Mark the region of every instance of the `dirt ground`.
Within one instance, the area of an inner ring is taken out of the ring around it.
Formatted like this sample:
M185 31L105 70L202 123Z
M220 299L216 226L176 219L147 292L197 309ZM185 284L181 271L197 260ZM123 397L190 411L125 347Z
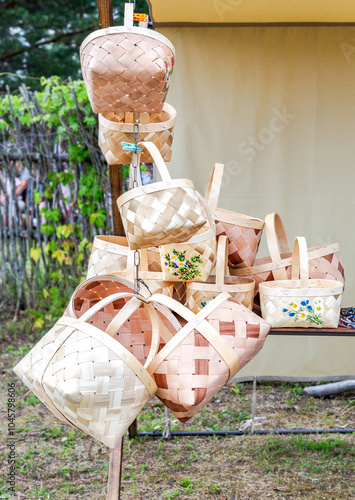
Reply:
M345 393L325 399L317 399L307 396L302 389L307 385L276 382L257 383L257 401L255 430L289 430L296 429L331 430L340 429L345 433L305 434L273 434L261 435L176 437L170 440L159 437L139 437L133 440L125 439L122 478L121 498L126 500L141 499L157 500L184 499L256 500L271 499L355 499L355 435L344 431L355 429L355 406L354 393ZM31 345L23 339L9 341L5 339L1 344L0 364L1 368L1 388L0 499L14 498L6 482L9 471L8 425L6 405L8 385L14 383L16 391L16 499L106 499L107 488L109 449L93 439L61 423L31 394L21 401L27 390L11 369L27 351ZM224 387L207 406L187 424L180 424L171 413L171 430L210 430L238 430L251 431L252 383L239 383ZM154 396L145 407L138 420L139 431L162 431L166 425L164 406Z

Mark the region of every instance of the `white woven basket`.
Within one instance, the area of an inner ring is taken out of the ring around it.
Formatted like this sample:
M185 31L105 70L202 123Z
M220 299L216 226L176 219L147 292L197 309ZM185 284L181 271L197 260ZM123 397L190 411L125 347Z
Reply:
M309 272L306 239L302 237L297 237L294 243L292 261L292 280L280 280L261 283L259 287L262 317L275 328L289 327L306 328L338 328L343 289L343 285L336 280L314 279L309 279Z
M182 243L188 241L206 222L203 206L198 196L192 181L185 179L171 179L169 172L158 150L154 144L149 142L140 142L139 145L149 150L163 181L134 188L116 199L130 248L135 249L158 246L170 243Z

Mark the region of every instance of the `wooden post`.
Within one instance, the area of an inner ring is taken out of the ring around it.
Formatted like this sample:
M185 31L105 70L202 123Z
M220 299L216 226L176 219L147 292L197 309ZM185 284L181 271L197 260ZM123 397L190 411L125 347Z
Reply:
M122 465L123 443L123 437L111 452L109 462L109 471L107 493L107 500L120 500L120 494ZM120 166L110 166L110 178L112 202L112 211L114 234L119 236L124 235L123 227L122 223L116 202L117 198L122 194L122 175ZM99 19L99 25L100 29L103 29L113 25L112 0L97 0Z

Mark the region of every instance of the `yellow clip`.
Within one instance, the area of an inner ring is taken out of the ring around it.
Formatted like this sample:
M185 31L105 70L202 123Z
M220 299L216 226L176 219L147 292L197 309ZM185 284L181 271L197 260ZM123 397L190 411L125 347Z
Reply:
M148 16L149 15L145 14L134 13L133 18L134 21L144 22L148 22Z

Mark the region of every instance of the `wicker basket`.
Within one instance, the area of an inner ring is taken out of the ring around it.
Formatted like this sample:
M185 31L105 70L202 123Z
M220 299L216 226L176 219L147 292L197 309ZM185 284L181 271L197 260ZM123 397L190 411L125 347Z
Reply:
M292 271L292 253L288 241L285 229L280 216L276 212L266 216L265 221L265 231L270 257L264 257L256 259L254 266L249 268L230 269L231 275L251 278L255 280L255 292L254 303L259 305L259 284L266 281L290 279ZM310 278L315 279L325 279L336 280L344 284L345 282L344 273L338 244L328 244L308 249L309 273Z
M112 338L106 333L111 325L104 332L96 326L88 323L101 307L111 302L116 303L130 297L130 301L117 313L116 322L121 323L141 307L145 308L153 326L152 349L147 364L159 348L159 319L152 304L144 304L136 295L122 294L115 294L92 306L79 320L69 317L61 317L53 327L13 370L30 389L51 409L56 408L55 413L79 429L113 448L139 413L144 405L157 389L153 379L142 365L123 345ZM123 320L118 318L123 314Z
M83 76L92 108L95 113L124 111L129 112L161 112L169 86L174 64L174 47L168 39L156 31L137 27L133 27L133 11L125 16L125 27L111 27L93 32L82 42L80 50L81 66Z
M100 235L95 237L88 266L87 278L94 276L119 272L126 272L127 268L127 258L129 251L130 253L126 237ZM161 271L160 259L158 249L150 248L148 251L148 258L149 262L148 266L148 270L157 272Z
M163 181L135 188L125 193L118 198L117 202L130 248L135 249L158 246L171 243L180 243L188 241L207 221L203 213L204 209L192 182L185 179L172 180L164 162L158 150L154 144L149 142L142 142L138 144L149 150L160 173Z
M174 282L173 287L174 285L173 292L173 298L182 304L185 305L187 297L187 291L186 282Z
M70 301L66 314L74 318L80 318L95 305L104 299L109 299L108 303L104 305L94 313L91 319L91 324L102 330L106 330L119 311L126 303L130 301L130 296L113 301L109 298L118 293L124 293L128 294L133 293L133 283L126 279L111 275L88 279L77 287ZM151 349L152 330L152 326L144 307L140 307L127 319L127 323L123 324L119 327L112 322L109 332L112 337L117 340L139 360L144 365ZM170 332L175 332L180 329L180 324L171 313L166 314L166 309L158 305L152 304L157 308L157 312L160 320ZM160 348L171 338L172 334L168 335L170 336L161 338ZM159 284L151 284L151 290L161 292ZM146 290L142 286L142 295ZM146 299L151 295L146 292ZM117 331L113 331L115 327Z
M132 160L132 154L127 151L123 150L122 142L134 143L134 136L133 132L134 126L133 121L130 123L125 122L126 113L122 112L110 112L99 115L99 145L109 165L124 164L129 164ZM148 115L149 123L139 123L139 130L140 140L149 141L155 144L166 162L171 161L172 152L173 132L176 119L176 112L173 107L165 103L161 113L151 113ZM154 161L148 151L144 151L140 158L140 162L146 163Z
M306 240L302 237L297 237L294 244L292 262L292 275L291 280L278 280L260 284L259 288L262 314L263 318L276 328L290 327L305 328L337 328L339 322L343 285L337 281L325 279L309 279L307 248Z
M209 401L236 373L247 362L260 350L270 329L270 325L243 306L238 303L228 294L222 293L205 307L200 313L196 315L179 303L167 297L160 295L153 295L150 299L166 306L186 320L186 324L158 353L147 368L158 386L157 396L174 414L181 422L185 422L205 406Z
M227 236L229 245L228 249L229 267L248 267L254 264L261 238L264 225L264 221L255 218L219 208L217 208L222 181L224 165L220 164L215 164L206 193L205 199L212 213L216 226L216 232L217 238L222 235Z
M163 279L167 281L203 282L207 280L215 265L216 259L216 229L207 206L201 196L201 203L205 206L205 211L208 221L189 241L181 244L170 243L170 244L159 247Z
M219 294L223 292L227 292L237 301L252 311L253 305L255 281L251 279L231 277L227 276L228 266L227 267L228 255L228 242L226 236L220 236L218 242L217 256L216 275L209 277L206 283L187 283L187 307L195 313L197 313Z

